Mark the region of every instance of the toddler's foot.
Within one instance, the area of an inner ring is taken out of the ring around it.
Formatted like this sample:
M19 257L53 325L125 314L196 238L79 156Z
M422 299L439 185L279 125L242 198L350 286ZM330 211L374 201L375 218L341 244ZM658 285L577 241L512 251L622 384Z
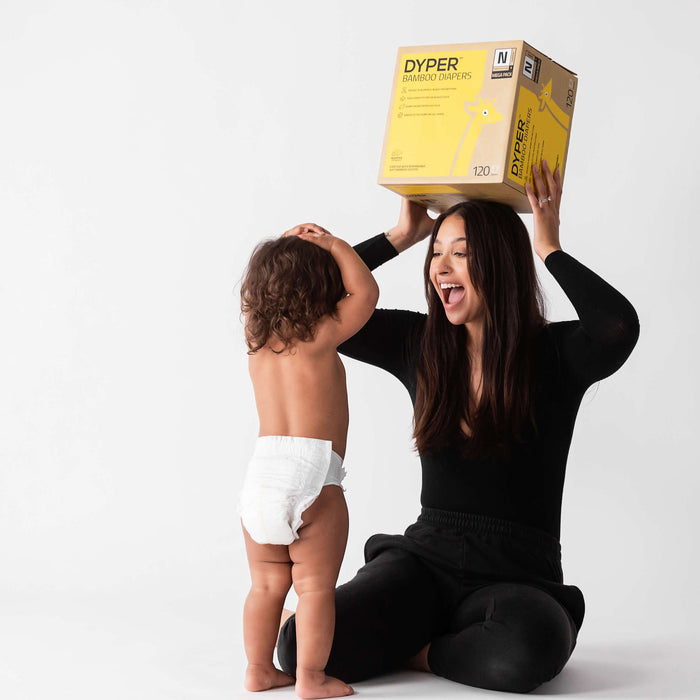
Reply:
M304 673L301 677L297 679L295 690L297 696L305 700L309 699L338 697L352 695L354 692L353 688L338 679L328 676L323 672L313 672L311 673Z
M252 692L264 691L272 688L292 685L296 682L293 677L277 669L271 664L268 666L248 664L246 671L244 685L245 689Z

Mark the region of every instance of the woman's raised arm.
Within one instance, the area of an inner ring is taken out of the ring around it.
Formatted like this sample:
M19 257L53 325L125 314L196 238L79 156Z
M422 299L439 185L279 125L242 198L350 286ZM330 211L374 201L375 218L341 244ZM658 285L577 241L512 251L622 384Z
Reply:
M399 254L416 243L428 237L433 229L434 221L428 214L427 210L421 206L402 197L399 219L396 225L385 233L386 237Z
M533 166L534 189L526 185L527 194L533 210L534 226L534 248L572 303L580 321L557 324L558 343L562 362L567 373L583 388L612 374L623 364L636 344L639 334L639 321L634 307L624 296L596 274L562 250L559 239L559 212L562 190L559 168L552 174L545 160L541 171Z

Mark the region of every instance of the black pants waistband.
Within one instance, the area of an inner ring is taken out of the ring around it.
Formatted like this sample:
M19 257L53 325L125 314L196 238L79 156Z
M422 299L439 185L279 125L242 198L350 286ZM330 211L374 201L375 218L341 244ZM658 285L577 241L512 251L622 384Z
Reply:
M520 540L526 540L539 548L557 553L561 552L559 540L548 533L533 527L510 521L490 516L422 507L418 521L457 530L465 533L486 534L493 534Z

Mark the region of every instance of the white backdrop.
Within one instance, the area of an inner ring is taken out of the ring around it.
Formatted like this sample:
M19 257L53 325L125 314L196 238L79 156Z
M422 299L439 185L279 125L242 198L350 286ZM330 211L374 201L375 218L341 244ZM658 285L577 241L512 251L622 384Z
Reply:
M399 197L375 185L397 46L522 38L580 75L562 212L562 245L631 298L643 329L637 349L622 370L589 392L581 409L569 461L562 530L566 580L582 587L589 607L577 650L561 677L538 692L605 697L698 697L700 682L694 659L699 649L698 484L697 253L698 11L694 2L416 2L236 2L144 0L4 1L0 6L0 687L2 698L243 698L240 611L249 579L233 503L258 428L238 314L237 283L254 243L302 221L316 221L353 243L393 225ZM351 532L341 582L361 566L363 541L375 531L401 532L418 514L420 474L410 440L410 401L400 384L381 371L346 360L352 414L346 463ZM422 246L378 270L382 306L422 310ZM428 676L406 673L356 687L368 696L425 697L464 694L465 688ZM540 264L553 321L573 317L572 307Z

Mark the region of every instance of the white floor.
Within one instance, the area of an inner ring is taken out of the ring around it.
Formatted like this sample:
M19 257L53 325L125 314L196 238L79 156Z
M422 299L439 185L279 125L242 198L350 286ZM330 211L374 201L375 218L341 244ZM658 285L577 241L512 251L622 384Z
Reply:
M241 688L244 661L240 635L238 598L223 593L160 600L156 595L52 594L6 596L0 605L0 699L5 700L177 700L187 698L227 700L252 697ZM570 663L558 678L537 690L535 694L567 697L662 699L700 699L700 641L662 637L650 632L647 639L592 639L590 633L583 635ZM495 693L461 686L426 674L403 672L355 685L356 694L369 698L407 698L498 697ZM294 699L292 689L278 689L263 697Z

